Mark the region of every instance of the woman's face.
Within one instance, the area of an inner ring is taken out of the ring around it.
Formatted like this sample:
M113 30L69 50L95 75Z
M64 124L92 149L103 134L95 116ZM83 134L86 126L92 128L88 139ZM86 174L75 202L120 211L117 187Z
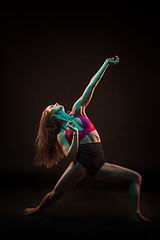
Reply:
M54 116L60 115L61 111L65 112L64 106L61 105L57 103L53 104L55 105L50 105L45 109L50 112L51 112L51 118Z

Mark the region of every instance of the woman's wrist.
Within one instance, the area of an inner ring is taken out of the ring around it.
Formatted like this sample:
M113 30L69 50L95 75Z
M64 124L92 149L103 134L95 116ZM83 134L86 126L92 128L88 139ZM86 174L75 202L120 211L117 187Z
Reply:
M107 59L106 58L105 65L109 65L109 60Z
M78 134L77 130L76 132L75 130L73 133L73 136L77 136Z

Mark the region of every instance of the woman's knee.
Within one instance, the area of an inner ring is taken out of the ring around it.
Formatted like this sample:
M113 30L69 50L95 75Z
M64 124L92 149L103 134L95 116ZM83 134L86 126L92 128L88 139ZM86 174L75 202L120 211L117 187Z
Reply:
M135 179L133 180L135 181L140 184L141 184L142 180L142 176L138 173L136 171L135 175Z

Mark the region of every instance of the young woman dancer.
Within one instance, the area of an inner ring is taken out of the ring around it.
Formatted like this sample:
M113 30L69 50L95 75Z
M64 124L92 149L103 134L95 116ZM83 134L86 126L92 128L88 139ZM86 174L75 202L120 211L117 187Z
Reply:
M74 103L71 111L66 113L64 108L65 107L57 103L53 105L49 105L42 113L40 121L38 134L36 140L36 155L35 160L37 165L45 165L46 167L50 167L55 163L65 156L72 162L70 164L57 183L52 191L45 196L37 207L33 208L27 208L23 214L28 215L39 214L47 207L53 204L62 196L82 180L87 174L96 179L104 181L108 179L119 180L126 180L130 182L130 187L129 191L132 205L132 220L138 222L150 221L141 215L139 206L140 194L140 189L142 178L140 174L129 169L108 163L106 164L100 137L94 126L88 118L85 111L87 106L91 100L95 89L97 85L100 81L107 68L111 65L117 64L119 61L118 55L114 58L108 58L99 70L93 77L84 91L81 97Z

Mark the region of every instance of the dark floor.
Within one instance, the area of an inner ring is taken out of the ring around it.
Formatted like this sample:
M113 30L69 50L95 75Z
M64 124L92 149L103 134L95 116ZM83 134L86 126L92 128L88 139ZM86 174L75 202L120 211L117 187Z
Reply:
M53 239L63 239L67 237L74 238L87 239L90 237L98 237L98 239L107 239L108 235L125 237L129 238L139 236L152 237L158 233L160 225L159 208L160 194L155 190L147 190L142 187L141 198L141 206L142 214L151 219L151 223L137 225L132 223L130 219L130 203L128 193L128 186L109 184L101 184L95 180L85 179L85 180L61 199L53 206L44 211L40 216L23 216L23 212L26 207L33 207L37 205L45 194L50 190L51 186L46 184L41 186L34 182L27 185L22 182L11 183L10 187L4 186L2 188L0 212L1 218L1 228L5 234L19 236L23 233L23 237L29 236L32 234L43 236L53 236Z

